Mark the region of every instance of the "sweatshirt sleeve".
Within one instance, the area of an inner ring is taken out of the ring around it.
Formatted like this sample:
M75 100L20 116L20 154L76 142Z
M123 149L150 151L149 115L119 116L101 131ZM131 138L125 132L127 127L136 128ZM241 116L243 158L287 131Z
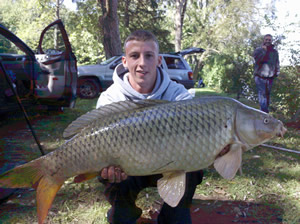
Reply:
M102 92L98 99L96 106L96 108L98 108L102 106L116 102L122 101L126 100L126 97L121 93L119 88L115 86L117 85L115 84L114 84L110 86L106 91Z
M173 96L171 101L177 101L190 99L194 98L192 96L184 86L175 82L171 81L170 85L171 85L168 90L170 91L169 94Z
M256 48L253 54L253 57L256 63L258 63L262 62L262 61L264 58L266 54L266 52L263 48L259 47L260 48Z

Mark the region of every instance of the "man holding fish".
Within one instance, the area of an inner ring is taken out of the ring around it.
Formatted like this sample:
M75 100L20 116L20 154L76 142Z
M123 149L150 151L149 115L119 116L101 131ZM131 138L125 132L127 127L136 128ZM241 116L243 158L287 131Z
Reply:
M155 99L173 101L191 99L192 97L186 89L182 85L170 80L168 74L160 68L162 58L159 54L159 45L157 39L150 31L138 30L129 35L125 42L124 47L125 56L122 59L122 64L118 65L115 70L113 76L114 84L104 92L100 96L97 103L97 108L115 102L127 100L137 101L147 99ZM146 187L156 187L157 181L163 176L159 174L148 176L128 176L118 167L110 166L102 170L100 181L106 185L105 195L112 206L108 213L108 220L110 223L131 224L135 223L142 213L141 209L136 207L135 201L139 192ZM203 171L187 172L186 180L187 186L184 196L176 207L172 207L165 203L163 205L157 220L158 224L187 224L191 223L191 218L189 209L197 185L201 183L203 175Z
M264 143L277 136L283 136L286 130L282 122L276 119L269 114L243 104L235 99L217 96L192 98L183 86L170 81L168 77L159 67L161 60L157 42L149 32L141 31L146 38L137 39L136 34L129 36L125 44L125 54L122 65L118 66L113 77L114 83L106 92L102 93L97 104L98 109L92 110L73 121L63 132L63 137L70 139L57 149L43 156L0 174L0 187L17 188L36 188L36 195L38 223L42 224L46 219L49 210L57 193L67 179L74 177L74 183L85 181L99 176L99 172L106 186L105 193L113 208L108 213L109 223L135 223L141 214L141 210L135 206L135 200L139 191L147 186L157 186L158 192L164 203L158 218L158 223L192 223L189 209L196 186L202 181L202 174L201 170L212 165L221 176L227 179L233 179L242 163L242 153Z

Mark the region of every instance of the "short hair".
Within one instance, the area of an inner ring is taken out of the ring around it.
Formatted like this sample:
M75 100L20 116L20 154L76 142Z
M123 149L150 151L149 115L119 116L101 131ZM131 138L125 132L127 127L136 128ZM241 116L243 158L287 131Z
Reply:
M130 41L134 41L133 40L146 42L147 41L153 41L157 44L158 50L159 52L159 44L157 39L155 35L149 31L145 30L135 30L137 31L133 31L126 39L124 43L124 53L125 51L126 44Z
M273 36L271 34L268 34L264 35L264 40L265 38L265 37L269 36L270 37L273 39Z

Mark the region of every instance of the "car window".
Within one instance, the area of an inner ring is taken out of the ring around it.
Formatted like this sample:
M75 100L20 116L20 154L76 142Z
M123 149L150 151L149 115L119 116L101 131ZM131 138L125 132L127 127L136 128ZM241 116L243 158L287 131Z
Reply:
M47 54L53 55L57 54L61 54L61 53L66 51L66 48L64 40L59 28L58 25L53 25L55 26L50 27L44 35L42 44L42 48L45 52Z
M169 57L165 56L164 58L167 65L168 69L186 69L186 68L181 58Z
M0 53L13 54L24 54L24 52L19 49L16 45L1 34L0 35Z
M114 56L100 63L102 65L106 65L113 61L113 59L114 61L116 57L117 57L119 56Z

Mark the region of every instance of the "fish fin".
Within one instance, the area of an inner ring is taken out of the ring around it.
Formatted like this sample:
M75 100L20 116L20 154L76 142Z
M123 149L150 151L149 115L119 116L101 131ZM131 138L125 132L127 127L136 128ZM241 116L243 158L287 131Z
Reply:
M169 205L173 207L177 206L184 194L185 190L186 180L186 176L185 172L181 171L180 172L176 172L164 173L162 178L158 180L157 185L159 194L164 201Z
M70 138L77 134L78 133L86 127L91 124L95 121L100 119L104 119L107 116L112 116L113 114L117 114L136 109L139 109L157 105L158 104L167 103L171 101L161 100L147 100L135 101L137 102L127 100L126 101L122 101L103 106L97 109L92 110L81 116L75 120L64 130L63 135L64 138Z
M56 194L61 187L64 182L65 181L58 181L48 176L45 176L41 178L37 187L37 192L36 196L37 202L37 207L38 223L40 224L44 223L44 221L46 218L49 210L56 195Z
M10 170L0 175L0 185L1 187L12 188L35 188L43 174L40 168L40 160L38 159L25 164L21 165Z
M242 159L242 145L238 143L235 143L231 145L230 148L229 152L222 156L218 158L214 161L214 166L217 171L222 177L226 179L233 179L238 169L240 168Z
M48 213L48 211L58 190L59 190L62 185L64 181L58 181L44 174L41 166L41 162L40 158L30 162L17 167L4 173L0 175L0 186L10 188L29 188L31 187L37 189L37 204L38 216L39 224L43 223Z
M99 176L99 172L95 172L91 173L86 173L78 175L74 178L74 183L79 183L95 178L97 176Z

